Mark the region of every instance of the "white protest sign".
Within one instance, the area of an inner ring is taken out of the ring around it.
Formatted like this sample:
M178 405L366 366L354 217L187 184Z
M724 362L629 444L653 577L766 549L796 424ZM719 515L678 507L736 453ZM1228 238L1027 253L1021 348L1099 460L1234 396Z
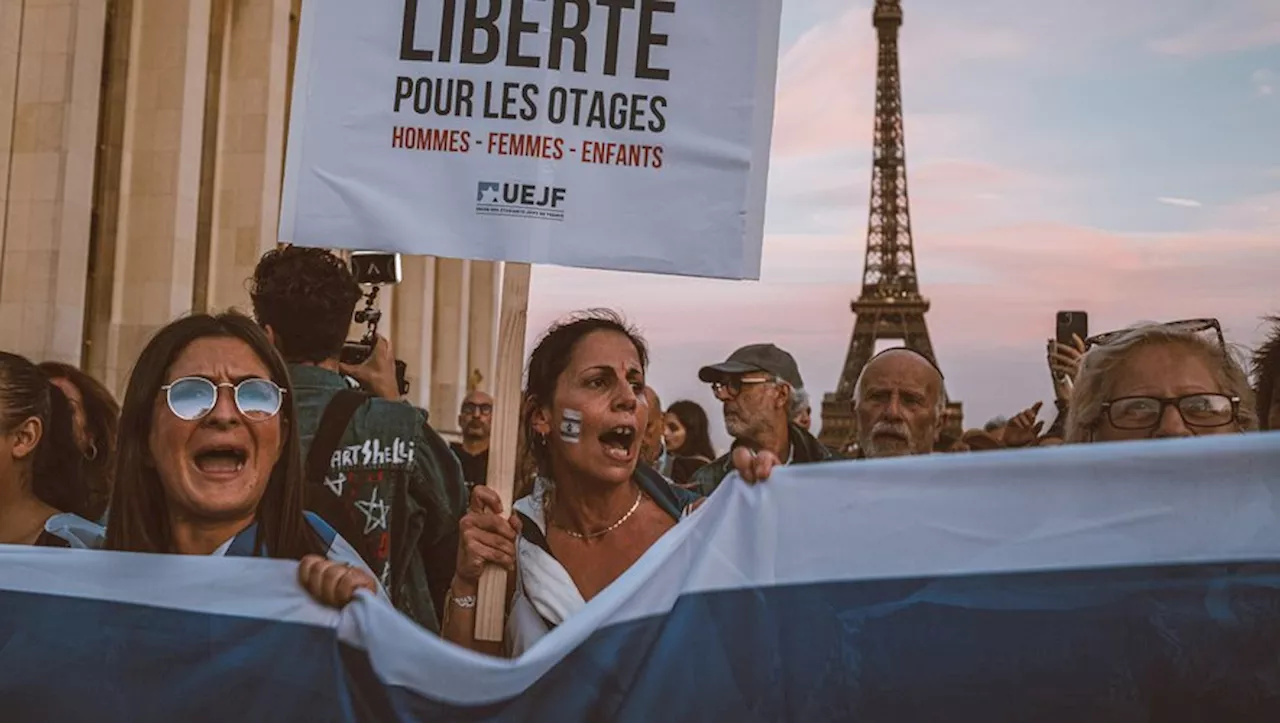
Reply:
M758 278L773 103L781 0L309 0L303 5L279 239L295 244L725 278Z

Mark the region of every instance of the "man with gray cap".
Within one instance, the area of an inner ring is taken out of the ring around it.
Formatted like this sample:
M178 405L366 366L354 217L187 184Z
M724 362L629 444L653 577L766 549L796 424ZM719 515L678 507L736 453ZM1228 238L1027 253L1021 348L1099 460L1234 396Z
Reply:
M792 423L791 405L793 393L804 386L793 356L772 344L754 344L737 349L725 362L704 367L699 372L699 379L712 385L713 392L722 403L726 430L734 439L733 448L743 447L754 452L767 451L789 464L801 464L832 459L831 453L805 430ZM695 489L708 496L733 469L732 448L729 453L698 470L691 479Z

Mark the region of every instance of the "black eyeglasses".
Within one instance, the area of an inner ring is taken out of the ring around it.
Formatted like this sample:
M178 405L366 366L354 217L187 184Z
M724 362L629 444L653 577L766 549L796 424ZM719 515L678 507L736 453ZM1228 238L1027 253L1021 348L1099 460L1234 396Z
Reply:
M1123 397L1104 403L1102 407L1112 426L1118 429L1139 430L1151 429L1159 425L1167 406L1175 407L1188 427L1211 428L1225 426L1237 420L1239 411L1240 399L1231 395L1206 393L1186 395L1174 398L1165 398L1141 396Z
M259 378L249 378L234 384L227 382L217 383L202 377L184 377L161 387L165 393L168 406L173 414L184 421L195 421L208 415L217 404L220 388L233 388L236 407L245 418L254 421L266 420L277 414L281 408L285 391L271 380Z
M749 385L773 383L777 381L775 377L753 378L734 377L724 377L715 382L711 383L712 392L717 398L726 399L734 399L740 395L744 385Z
M1213 318L1203 318L1175 321L1157 325L1157 327L1174 332L1190 334L1194 334L1214 330L1220 347L1225 348L1225 339L1219 321ZM1086 350L1096 346L1104 346L1113 342L1131 332L1133 329L1123 329L1103 333L1091 336L1084 340Z
M486 404L464 403L461 407L461 411L462 415L491 415L493 408L491 404Z

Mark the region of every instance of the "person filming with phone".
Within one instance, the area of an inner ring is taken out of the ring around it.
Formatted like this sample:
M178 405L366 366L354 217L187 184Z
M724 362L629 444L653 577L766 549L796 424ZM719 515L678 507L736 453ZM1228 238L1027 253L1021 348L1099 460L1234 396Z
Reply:
M287 247L264 254L252 278L251 295L255 317L286 361L295 392L298 428L306 474L306 508L320 515L359 551L399 610L429 630L438 632L444 596L455 570L459 520L465 511L466 495L460 465L445 442L428 424L426 412L404 401L390 342L375 332L378 315L364 308L361 321L371 320L369 331L359 343L345 341L363 295L357 278L344 261L323 249ZM347 376L359 382L361 389L351 389ZM376 283L395 283L384 274ZM359 363L347 364L355 350Z

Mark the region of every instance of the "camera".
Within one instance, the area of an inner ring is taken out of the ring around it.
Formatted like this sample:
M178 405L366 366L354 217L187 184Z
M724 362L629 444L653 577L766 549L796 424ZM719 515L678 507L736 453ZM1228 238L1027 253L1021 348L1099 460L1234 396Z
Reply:
M398 284L402 280L401 259L398 253L390 253L359 251L353 251L350 255L350 265L353 276L357 284L366 285Z
M362 251L355 251L350 254L350 268L356 284L370 287L364 295L365 307L356 310L354 317L355 323L367 325L366 334L358 341L349 341L344 344L341 354L341 363L348 365L358 365L364 363L371 355L377 340L377 327L382 317L382 311L375 305L382 285L393 285L402 281L400 254ZM407 395L410 388L406 378L407 364L400 360L395 360L397 383L400 395Z

